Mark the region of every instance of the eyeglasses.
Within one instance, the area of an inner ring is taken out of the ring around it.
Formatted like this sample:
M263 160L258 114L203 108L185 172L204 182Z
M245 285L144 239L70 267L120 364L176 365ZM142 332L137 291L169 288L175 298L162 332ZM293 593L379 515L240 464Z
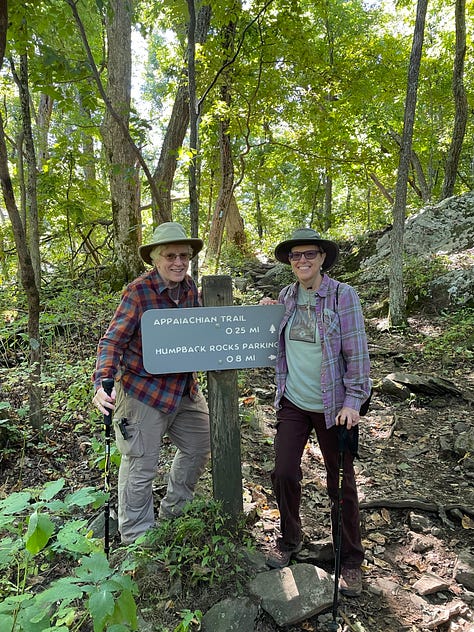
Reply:
M189 253L168 253L166 254L160 254L160 256L164 258L169 262L174 262L178 257L181 261L185 262L187 262L191 259L191 254Z
M287 255L290 261L300 261L303 256L307 260L313 260L319 255L324 253L320 250L308 250L301 252L297 251L295 252L291 252Z

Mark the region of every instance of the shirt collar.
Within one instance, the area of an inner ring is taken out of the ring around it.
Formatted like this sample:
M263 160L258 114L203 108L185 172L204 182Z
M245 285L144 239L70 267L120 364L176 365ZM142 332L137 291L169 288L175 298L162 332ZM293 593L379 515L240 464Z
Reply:
M326 297L328 292L330 282L330 278L327 274L323 274L321 283L319 288L314 293L322 297ZM293 285L291 290L293 295L297 296L298 288L300 284L298 280Z

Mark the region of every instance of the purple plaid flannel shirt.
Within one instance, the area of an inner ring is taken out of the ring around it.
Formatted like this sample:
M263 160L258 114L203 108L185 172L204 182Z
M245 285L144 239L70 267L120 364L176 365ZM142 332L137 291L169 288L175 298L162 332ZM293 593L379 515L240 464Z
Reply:
M358 411L369 395L371 387L370 372L370 362L362 310L359 298L356 292L351 286L336 281L324 274L320 288L315 292L316 299L315 309L323 356L320 376L325 419L327 428L335 425L335 417L342 407L346 406ZM278 408L285 389L287 370L284 329L296 307L298 282L283 288L277 301L285 305L285 313L279 328L279 347L276 363L276 388L275 407ZM336 299L336 289L339 284L338 296Z
M104 335L99 342L96 366L92 379L96 390L100 388L102 380L106 378L120 379L127 394L151 407L155 407L166 413L172 412L177 408L189 379L190 383L190 398L196 397L198 385L192 374L182 373L155 375L146 372L143 365L141 327L141 317L144 311L151 309L199 307L198 289L189 275L181 282L182 292L178 306L169 298L167 287L154 267L130 283L124 290L121 301Z

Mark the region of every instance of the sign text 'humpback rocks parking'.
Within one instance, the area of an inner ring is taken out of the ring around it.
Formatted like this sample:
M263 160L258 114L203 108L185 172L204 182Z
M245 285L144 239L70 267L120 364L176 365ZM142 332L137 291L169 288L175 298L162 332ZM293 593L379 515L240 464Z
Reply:
M155 374L249 368L253 367L274 366L278 345L278 328L284 313L284 305L275 304L263 306L239 306L173 309L151 309L143 313L141 321L144 366L147 372Z

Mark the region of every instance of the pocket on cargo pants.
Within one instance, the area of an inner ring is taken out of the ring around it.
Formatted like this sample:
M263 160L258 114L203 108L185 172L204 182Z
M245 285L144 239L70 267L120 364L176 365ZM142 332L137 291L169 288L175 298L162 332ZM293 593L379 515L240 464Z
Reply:
M116 390L117 394L115 413L113 423L117 447L120 454L132 457L141 457L144 453L144 444L141 429L141 423L140 416L134 405L134 400L126 395L120 385Z
M124 419L121 420L114 420L114 427L117 447L120 453L120 454L135 457L140 457L144 454L142 433L140 427L140 422L136 420L127 420L124 426ZM124 427L125 432L121 432Z

